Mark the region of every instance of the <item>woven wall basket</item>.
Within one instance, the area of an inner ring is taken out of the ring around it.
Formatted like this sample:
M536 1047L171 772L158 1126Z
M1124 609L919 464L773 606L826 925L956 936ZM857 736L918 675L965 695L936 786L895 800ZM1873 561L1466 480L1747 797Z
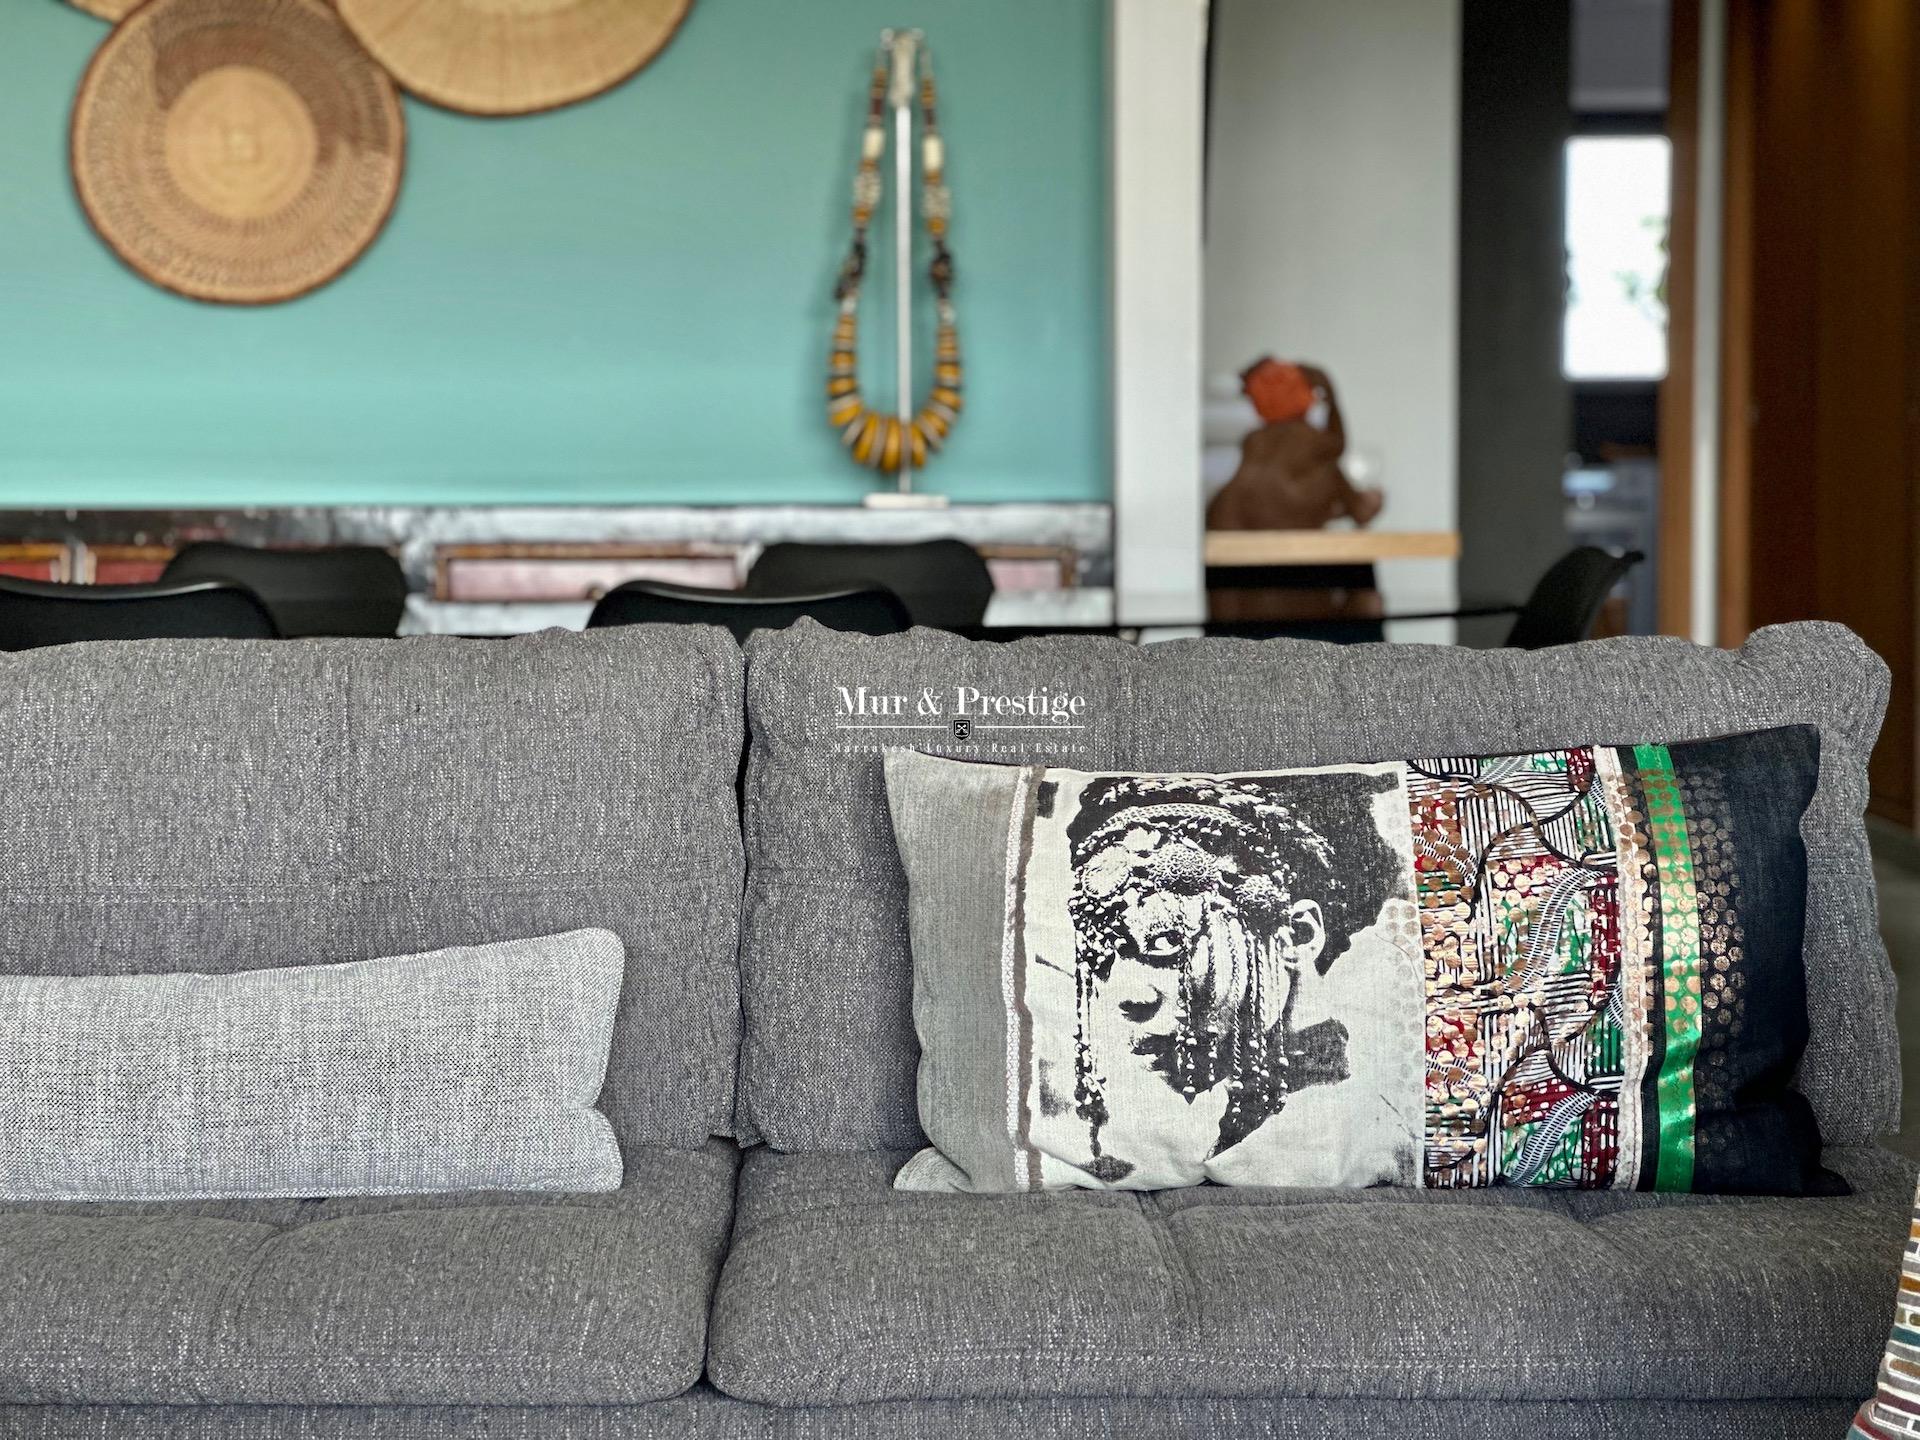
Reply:
M72 117L71 158L79 201L100 235L135 271L158 285L198 299L245 305L283 300L318 287L343 271L377 235L394 205L404 165L404 124L396 90L322 0L147 0L103 42L81 82Z
M105 20L116 22L122 19L137 6L140 0L69 0L74 7Z
M407 92L447 108L477 115L517 115L559 107L596 95L631 77L662 50L690 8L693 0L336 0L341 15L362 42Z

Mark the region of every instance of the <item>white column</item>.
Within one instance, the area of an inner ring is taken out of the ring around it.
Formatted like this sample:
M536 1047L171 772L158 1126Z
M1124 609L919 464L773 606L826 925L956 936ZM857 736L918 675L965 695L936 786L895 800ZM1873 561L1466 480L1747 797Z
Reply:
M1698 644L1717 645L1719 617L1720 491L1722 383L1721 355L1724 272L1723 257L1725 172L1727 7L1724 0L1702 0L1698 97L1693 384L1692 410L1690 635Z
M1459 0L1241 0L1218 15L1206 268L1205 369L1219 387L1232 390L1240 370L1264 353L1324 366L1337 386L1347 438L1345 465L1357 482L1382 486L1387 503L1375 529L1453 531L1458 523L1459 182L1461 11ZM1377 567L1387 613L1446 612L1457 594L1453 561L1395 560ZM1406 622L1388 628L1395 641L1452 641L1453 622ZM1534 482L1558 488L1558 471Z
M1116 617L1121 624L1193 624L1204 617L1200 402L1202 186L1207 0L1109 0L1109 64L1112 256L1113 432Z

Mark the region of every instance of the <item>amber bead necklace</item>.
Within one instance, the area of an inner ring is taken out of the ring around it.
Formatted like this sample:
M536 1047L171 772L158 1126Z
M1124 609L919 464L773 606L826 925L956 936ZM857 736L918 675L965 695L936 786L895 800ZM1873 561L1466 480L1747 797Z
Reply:
M930 52L922 43L918 49L918 95L922 116L922 217L933 249L928 274L935 297L937 321L933 382L926 400L909 422L871 409L860 394L857 356L858 306L866 265L868 228L883 196L882 164L887 148L886 117L892 65L891 39L883 39L873 73L859 163L853 186L853 238L836 287L839 310L834 332L827 388L829 418L856 462L880 472L897 473L904 460L917 470L944 445L962 407L962 373L951 290L955 267L947 242L951 212L950 194L945 181L945 146L937 123L936 92Z

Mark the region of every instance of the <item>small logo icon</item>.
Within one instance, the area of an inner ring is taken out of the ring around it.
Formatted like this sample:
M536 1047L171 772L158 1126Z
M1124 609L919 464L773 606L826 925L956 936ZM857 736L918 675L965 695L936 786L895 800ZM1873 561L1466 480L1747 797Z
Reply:
M971 737L973 726L972 717L964 715L955 715L951 720L950 728L954 741L962 743L969 741Z

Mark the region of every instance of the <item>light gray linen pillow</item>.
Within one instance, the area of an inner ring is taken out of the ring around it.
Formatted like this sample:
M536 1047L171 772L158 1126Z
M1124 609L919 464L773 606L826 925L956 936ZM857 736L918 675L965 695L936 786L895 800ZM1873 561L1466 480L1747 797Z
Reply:
M273 968L222 975L185 973L75 977L0 976L0 1200L28 1201L310 1197L488 1190L603 1192L619 1188L623 1163L611 1126L596 1105L605 1077L626 952L617 934L584 928L557 935L342 964Z
M1227 1142L1229 1086L1211 1084L1182 1098L1142 1062L1116 1066L1102 1062L1132 1049L1148 1027L1169 1029L1176 1013L1163 1001L1123 1000L1120 974L1090 995L1077 968L1070 835L1087 817L1096 787L1123 777L1058 768L959 761L890 750L883 762L894 830L909 886L914 1022L922 1045L917 1090L920 1122L930 1141L896 1176L896 1189L998 1193L1061 1187L1156 1189L1203 1183L1326 1186L1420 1183L1424 982L1406 806L1392 765L1333 766L1243 777L1284 793L1340 842L1341 863L1357 870L1346 882L1369 899L1337 942L1350 956L1327 968L1309 964L1285 1011L1303 1043L1338 1028L1339 1062L1289 1098L1285 1115ZM1083 1090L1087 1059L1101 1072L1096 1096ZM1087 1105L1103 1116L1088 1150ZM1203 813L1199 805L1159 804L1160 811ZM1227 779L1197 776L1140 776L1151 781ZM1235 962L1263 972L1249 948Z

